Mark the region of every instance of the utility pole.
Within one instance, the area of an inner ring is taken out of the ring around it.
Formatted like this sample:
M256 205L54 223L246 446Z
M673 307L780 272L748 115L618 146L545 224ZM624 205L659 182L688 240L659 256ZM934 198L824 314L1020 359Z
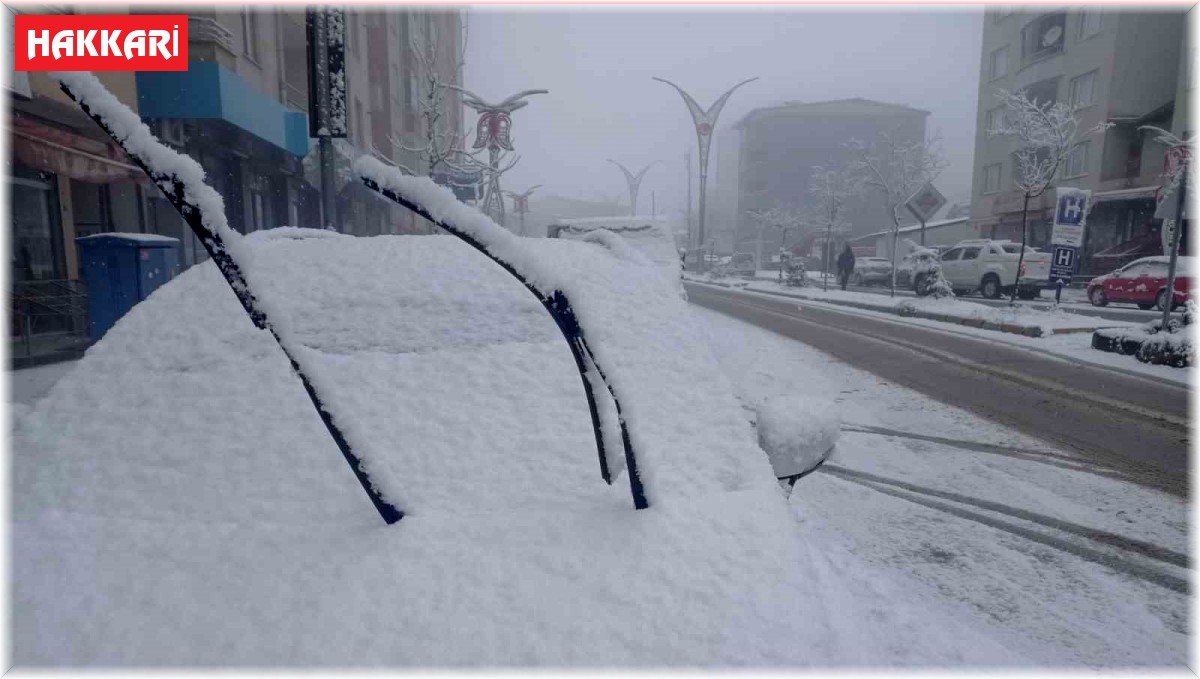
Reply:
M317 6L306 11L306 29L310 64L309 85L313 95L310 100L310 136L318 138L321 192L321 216L324 228L336 230L338 222L337 214L333 138L345 138L347 134L344 60L345 26L343 9ZM334 88L335 82L343 84Z
M1174 305L1174 296L1178 254L1183 228L1183 222L1187 184L1187 177L1190 155L1185 153L1181 159L1180 176L1176 211L1173 219L1169 223L1173 230L1171 234L1171 247L1167 286L1166 287L1166 298L1163 310L1161 331L1166 333L1171 310Z
M693 249L699 247L693 226L692 205L692 174L691 151L689 150L685 155L685 163L687 170L687 217L688 239ZM700 268L703 272L703 261Z

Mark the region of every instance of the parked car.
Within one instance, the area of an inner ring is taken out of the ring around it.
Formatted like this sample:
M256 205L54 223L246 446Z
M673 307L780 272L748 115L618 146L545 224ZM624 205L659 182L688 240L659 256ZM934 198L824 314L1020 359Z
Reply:
M1021 257L1022 244L1006 240L974 239L960 242L941 255L942 274L958 294L970 293L977 290L985 297L994 299L1011 292L1013 280L1018 279L1018 296L1023 299L1033 299L1047 286L1050 266L1050 255L1030 247L1025 247L1024 258Z
M757 270L755 256L750 253L735 253L730 260L729 269L730 275L749 277L754 277Z
M1132 303L1143 309L1155 308L1162 310L1166 305L1169 256L1155 256L1138 259L1107 274L1093 278L1087 285L1088 300L1095 306L1105 306L1110 303ZM1177 259L1177 267L1172 308L1179 306L1187 300L1191 293L1195 258L1182 256Z
M921 270L926 270L930 268L920 260L928 258L928 252L933 251L939 258L941 253L948 248L944 246L925 246L926 252L917 251L918 246L910 241L910 251L896 264L896 287L901 288L914 287L914 271Z
M855 268L852 278L852 283L859 286L877 284L888 284L891 278L892 268L891 263L888 259L880 257L862 257L857 259Z

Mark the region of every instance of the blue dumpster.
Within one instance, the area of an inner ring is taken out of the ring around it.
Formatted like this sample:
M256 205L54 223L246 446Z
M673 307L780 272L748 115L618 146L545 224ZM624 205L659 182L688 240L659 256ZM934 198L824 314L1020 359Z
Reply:
M126 312L156 289L179 273L179 239L151 234L129 233L105 233L76 239L83 265L83 275L88 288L89 338L93 341L100 339Z

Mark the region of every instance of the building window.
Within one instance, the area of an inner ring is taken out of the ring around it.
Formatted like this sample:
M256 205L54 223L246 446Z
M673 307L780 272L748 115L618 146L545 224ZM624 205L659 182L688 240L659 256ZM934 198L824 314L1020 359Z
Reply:
M1002 133L1004 125L1006 107L1000 106L987 111L985 123L985 135L992 136Z
M1059 53L1063 50L1066 15L1064 11L1040 16L1029 23L1022 29L1022 59L1026 63Z
M1072 108L1081 108L1089 106L1095 103L1095 82L1098 71L1095 70L1070 80L1069 93L1069 103Z
M984 188L983 193L986 194L998 193L1000 190L1001 170L1002 166L1001 163L984 166Z
M989 63L989 79L992 80L1002 77L1008 74L1008 47L1007 45L991 52Z
M1081 10L1079 14L1079 24L1078 39L1083 40L1098 34L1100 32L1102 24L1102 16L1100 7L1089 7Z
M1052 106L1057 102L1058 86L1059 77L1055 77L1033 83L1022 90L1029 100L1041 106Z
M1068 154L1065 161L1064 176L1068 178L1081 176L1086 173L1087 153L1089 142L1084 142L1074 146Z
M255 10L250 7L246 7L243 12L242 17L243 41L243 52L246 57L252 61L257 62L259 58L258 33L258 16Z

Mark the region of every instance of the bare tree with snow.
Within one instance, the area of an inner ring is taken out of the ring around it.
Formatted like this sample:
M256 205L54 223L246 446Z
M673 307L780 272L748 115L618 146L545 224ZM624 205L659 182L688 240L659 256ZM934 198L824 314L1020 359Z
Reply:
M850 200L860 195L864 187L858 176L846 166L830 167L817 166L812 169L809 187L809 198L805 205L804 212L806 224L825 234L825 243L822 258L823 288L827 291L832 245L834 236L849 232L851 225L845 218L842 208Z
M1082 136L1107 127L1105 123L1085 132L1080 132L1078 115L1079 107L1063 103L1043 102L1030 98L1026 92L999 90L997 94L1005 108L1002 123L992 133L1012 138L1020 144L1014 156L1016 173L1013 186L1023 195L1021 245L1017 270L1010 296L1010 304L1015 303L1028 237L1028 211L1030 200L1043 195L1078 144Z
M779 278L781 283L783 274L782 255L786 250L787 234L793 230L799 230L806 222L806 218L803 212L792 207L779 205L767 209L753 210L747 212L762 226L780 231L780 242L779 251L781 256L780 261ZM761 237L760 239L760 261L761 259Z
M420 174L432 176L436 170L449 169L464 173L478 171L479 167L464 149L466 136L456 116L452 115L454 106L459 106L458 95L452 94L464 66L468 34L468 26L465 13L460 13L461 36L457 43L445 44L437 31L411 31L408 46L413 61L417 85L413 94L416 98L417 112L422 122L414 143L407 143L394 137L390 140L397 148L416 156L419 166L415 168L398 165L402 170L410 174Z
M866 188L876 191L882 196L893 225L891 256L892 261L891 296L895 294L896 247L900 225L900 210L908 199L923 185L934 180L948 164L940 149L940 137L934 135L927 139L915 141L903 141L893 133L881 133L873 145L852 139L847 145L853 155L849 168Z

